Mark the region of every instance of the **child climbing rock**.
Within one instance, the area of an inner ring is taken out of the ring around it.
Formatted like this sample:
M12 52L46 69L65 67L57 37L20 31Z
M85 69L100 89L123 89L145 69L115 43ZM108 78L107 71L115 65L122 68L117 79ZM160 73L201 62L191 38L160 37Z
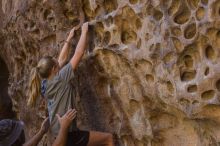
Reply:
M50 56L43 57L38 63L36 67L32 69L30 81L29 99L28 104L31 105L35 104L36 98L39 97L40 93L47 99L49 116L50 120L51 128L51 132L55 138L58 134L59 128L59 123L56 114L63 115L70 108L75 109L75 99L73 86L70 84L70 80L74 78L74 70L76 70L78 64L82 57L83 56L86 44L86 40L88 29L88 21L82 25L82 29L81 36L76 48L74 55L66 65L65 64L70 51L69 48L69 44L74 35L75 27L71 30L67 39L59 55L58 60ZM111 134L107 133L92 131L83 131L78 129L76 124L76 120L74 118L72 125L70 126L67 141L67 145L82 146L104 145L113 146L113 139ZM40 79L44 79L42 83L42 90L41 85Z

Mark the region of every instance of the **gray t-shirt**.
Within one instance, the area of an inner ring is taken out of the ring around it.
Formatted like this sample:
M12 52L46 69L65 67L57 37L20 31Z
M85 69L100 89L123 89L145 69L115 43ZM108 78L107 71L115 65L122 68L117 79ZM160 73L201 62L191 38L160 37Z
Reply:
M57 135L59 131L60 127L56 114L58 114L61 116L62 116L71 108L75 108L75 95L73 85L72 86L70 82L72 78L73 80L74 74L74 72L72 67L70 63L69 63L63 67L52 79L48 80L47 79L45 97L48 101L48 110L50 119L51 127L51 131L54 136L58 136ZM73 131L77 130L76 121L76 119L75 119L70 127L69 131Z

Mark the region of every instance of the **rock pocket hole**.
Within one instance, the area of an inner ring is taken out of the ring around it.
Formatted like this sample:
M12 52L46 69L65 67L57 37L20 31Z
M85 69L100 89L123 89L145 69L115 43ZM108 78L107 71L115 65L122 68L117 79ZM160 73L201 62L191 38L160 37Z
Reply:
M141 40L140 38L137 44L137 48L140 49L141 47Z
M63 12L65 13L64 14L68 20L73 21L79 21L79 20L76 15L75 15L73 11L67 10Z
M26 29L28 28L28 24L26 22L24 25L25 30Z
M188 92L191 93L198 91L197 90L197 85L189 85L187 89Z
M113 22L113 17L111 16L109 16L105 22L108 27L110 27Z
M216 81L216 87L219 92L220 90L220 79Z
M55 23L55 21L54 17L48 17L48 21L52 23Z
M210 90L203 92L201 96L202 99L204 100L208 100L213 98L215 94L215 91L213 90Z
M29 25L31 30L32 29L35 27L35 24L32 20Z
M181 29L178 27L173 27L175 28L171 28L171 33L176 36L180 36L181 34Z
M172 0L172 2L171 6L168 10L168 14L171 15L172 15L177 12L180 4L180 0Z
M208 45L210 46L206 47L205 51L205 55L207 59L214 61L215 59L215 53L213 48L211 47L213 46Z
M135 4L139 1L137 0L130 0L128 1L132 4Z
M209 73L209 67L206 67L204 74L206 77Z
M185 57L184 55L184 62L185 66L189 68L193 67L193 60L191 56L190 55L186 55Z
M187 1L191 8L197 8L200 0L187 0Z
M40 34L40 30L38 29L35 29L35 30L31 32L37 35Z
M150 74L146 74L145 78L146 76L146 81L150 83L153 82L154 82L154 77Z
M154 10L153 16L157 21L161 20L162 16L163 18L163 13L162 12L158 10Z
M121 35L121 39L124 44L129 44L127 43L135 42L137 38L137 34L133 31L123 31Z
M118 6L117 1L118 0L104 0L104 7L107 13L113 12L112 11L117 9Z
M167 81L167 88L170 93L173 93L174 92L174 88L172 83L169 81Z
M142 27L142 24L140 19L138 17L136 20L136 29L138 29Z
M194 79L196 75L196 71L194 70L192 71L186 71L182 73L181 77L181 81L189 81Z
M163 59L166 64L170 63L175 57L173 53L171 52L167 54Z
M182 24L186 23L189 19L190 15L190 13L188 9L185 10L179 14L174 18L174 22L178 24Z
M179 100L181 105L186 106L188 106L190 103L190 101L184 98L182 98Z
M46 20L48 15L50 14L50 9L49 11L48 9L44 11L43 15L43 19Z
M198 105L199 103L199 101L195 100L191 103L194 105Z
M129 112L132 116L135 112L137 112L138 109L140 109L140 103L137 101L133 99L130 99L129 103L130 109L129 107Z
M172 39L174 47L176 48L177 52L181 52L183 48L183 45L180 41L180 40L174 37Z
M198 10L196 12L196 17L199 21L200 20L204 17L205 13L205 9L202 7L198 8Z
M146 33L145 38L146 41L150 40L152 37L149 33Z
M217 37L220 38L220 31L217 32Z
M105 31L104 37L104 41L103 39L104 45L107 45L109 42L111 38L111 35L109 31L107 31L106 33Z
M192 24L190 24L190 25L186 27L184 34L184 35L186 39L190 39L194 37L196 33L196 24L194 23Z
M51 10L47 9L46 9L43 14L44 21L45 20L46 20L49 15L51 14Z

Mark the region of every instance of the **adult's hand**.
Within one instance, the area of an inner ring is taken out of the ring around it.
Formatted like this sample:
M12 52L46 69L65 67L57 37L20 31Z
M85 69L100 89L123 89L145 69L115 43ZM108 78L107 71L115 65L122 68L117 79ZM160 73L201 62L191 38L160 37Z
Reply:
M42 122L40 131L31 138L25 143L24 142L23 146L37 146L40 141L43 137L43 136L48 130L50 125L49 122L49 118L47 118Z
M74 109L69 109L61 118L59 114L56 114L57 117L60 124L61 129L62 128L66 128L65 129L69 127L71 124L73 120L76 116L77 111Z

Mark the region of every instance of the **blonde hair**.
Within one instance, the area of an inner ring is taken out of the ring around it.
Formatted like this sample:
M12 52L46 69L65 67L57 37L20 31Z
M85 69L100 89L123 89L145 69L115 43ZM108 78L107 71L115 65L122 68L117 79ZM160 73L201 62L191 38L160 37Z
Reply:
M38 63L37 67L33 68L31 71L29 83L28 97L29 97L27 105L32 107L36 105L36 99L40 96L41 88L41 78L48 78L51 73L52 69L56 63L51 56L45 56L47 57L43 57Z
M40 77L38 73L38 68L36 67L31 70L29 85L29 90L28 95L29 97L27 105L32 107L33 106L36 104L36 99L39 95L40 97L40 85L41 87L40 83L41 85L40 81Z

